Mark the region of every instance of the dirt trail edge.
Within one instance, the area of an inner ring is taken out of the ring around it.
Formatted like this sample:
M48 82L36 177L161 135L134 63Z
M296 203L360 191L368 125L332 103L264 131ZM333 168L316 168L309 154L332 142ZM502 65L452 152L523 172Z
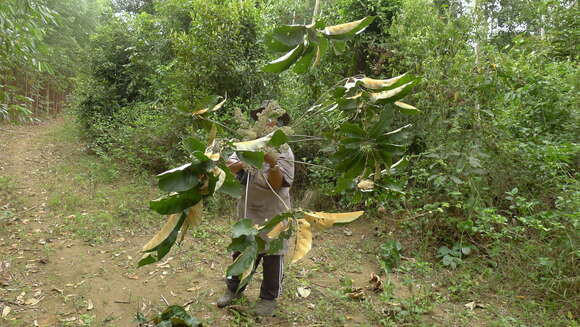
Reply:
M137 236L133 233L121 232L115 238L96 244L75 239L66 230L67 220L81 218L76 215L64 216L59 212L52 211L47 203L54 195L42 187L55 172L57 164L66 156L82 150L73 148L64 148L51 142L50 134L66 125L63 119L46 121L38 125L2 128L0 135L0 174L3 178L2 214L0 222L0 312L5 320L0 320L2 327L7 322L12 326L136 326L135 316L137 312L148 314L166 303L183 304L192 294L178 294L170 289L181 289L185 292L189 283L177 274L169 261L137 271L134 266L139 246L147 236ZM91 214L78 208L81 217Z
M170 304L185 305L188 311L209 326L250 326L254 325L301 326L375 326L388 315L394 316L402 305L396 301L385 302L380 292L369 290L369 276L380 272L376 258L376 251L388 222L362 221L315 235L314 248L308 256L298 264L286 268L284 288L277 317L259 320L248 314L259 292L260 272L254 279L241 302L232 309L216 309L215 300L224 288L223 273L230 259L226 250L229 239L231 215L206 212L208 221L190 234L181 247L175 247L163 262L136 269L141 247L157 231L164 218L150 214L146 204L156 191L153 182L125 178L104 161L87 153L72 124L61 118L29 126L0 126L0 326L82 326L139 326L135 318L138 313L149 318ZM392 298L406 301L424 299L426 308L430 307L437 290L426 284L418 291L410 291L395 273L384 282ZM449 312L458 311L456 306L441 310L425 309L432 322L446 320ZM309 296L300 295L297 290L307 288ZM417 313L413 319L424 319Z

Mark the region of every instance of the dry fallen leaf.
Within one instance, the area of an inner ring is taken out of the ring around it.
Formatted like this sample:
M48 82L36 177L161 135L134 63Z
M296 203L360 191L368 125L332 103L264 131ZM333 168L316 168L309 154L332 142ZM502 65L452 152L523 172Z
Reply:
M23 293L19 293L21 294L17 296L16 301L16 302L21 303L23 302L24 298L24 297L26 294L26 292L21 292Z
M352 292L346 294L349 298L353 299L360 300L364 299L364 292L362 288L354 288L353 287Z
M94 307L94 305L92 301L92 300L89 299L87 302L87 311L91 311Z
M2 312L2 318L6 318L10 313L12 309L10 308L12 307L7 306L5 307L4 308Z
M370 274L370 278L369 283L371 284L369 287L373 292L378 293L382 292L384 287L383 284L383 283L379 276L373 272Z
M297 290L298 296L303 298L307 298L311 293L311 289L307 287L298 287Z
M34 306L34 305L38 304L41 300L42 298L31 298L27 299L24 303L26 305Z
M135 274L128 274L126 277L129 279L135 280L139 280L139 276L138 276Z

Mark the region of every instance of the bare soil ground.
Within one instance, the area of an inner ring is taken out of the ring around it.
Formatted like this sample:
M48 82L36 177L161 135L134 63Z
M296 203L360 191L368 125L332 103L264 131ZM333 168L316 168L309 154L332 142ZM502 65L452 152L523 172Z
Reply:
M169 304L185 305L190 313L209 326L472 326L484 325L506 313L497 307L493 310L448 301L447 291L430 280L419 280L403 272L381 277L389 299L368 289L371 272L380 275L375 253L382 235L389 232L389 220L363 221L316 235L313 251L300 263L287 268L279 311L276 317L258 320L249 313L259 290L259 273L244 297L233 309L217 309L215 301L224 288L223 275L230 258L226 251L231 217L224 203L210 205L203 226L188 235L181 247L174 248L164 262L136 269L140 248L157 230L164 220L147 210L148 200L154 198L157 192L151 179L128 177L112 163L89 154L70 123L62 118L31 126L0 126L0 316L0 326L138 326L135 317L138 312L150 318ZM428 273L432 271L429 264L406 258L407 271L422 269ZM301 297L297 291L299 286L310 290L308 297Z

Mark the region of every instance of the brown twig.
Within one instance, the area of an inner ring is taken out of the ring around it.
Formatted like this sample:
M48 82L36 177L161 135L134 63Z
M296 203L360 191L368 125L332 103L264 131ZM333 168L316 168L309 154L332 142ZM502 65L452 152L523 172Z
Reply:
M167 306L169 306L169 303L163 295L160 295L161 299L164 301Z
M22 306L23 305L15 302L14 302L6 300L0 299L0 302L4 303L18 306Z

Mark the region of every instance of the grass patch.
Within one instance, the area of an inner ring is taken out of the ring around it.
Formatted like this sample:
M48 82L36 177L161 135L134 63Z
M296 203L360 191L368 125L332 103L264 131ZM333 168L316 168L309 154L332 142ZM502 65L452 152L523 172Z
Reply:
M153 213L148 207L148 201L157 195L151 178L136 175L124 167L123 163L114 161L106 157L98 156L87 152L73 123L67 122L47 135L40 141L46 145L52 144L55 148L55 152L60 154L52 164L52 170L45 175L41 186L50 194L47 201L48 208L64 217L64 223L61 227L63 231L71 234L83 240L97 243L102 242L120 232L129 229L133 231L141 230L159 222L161 217Z

